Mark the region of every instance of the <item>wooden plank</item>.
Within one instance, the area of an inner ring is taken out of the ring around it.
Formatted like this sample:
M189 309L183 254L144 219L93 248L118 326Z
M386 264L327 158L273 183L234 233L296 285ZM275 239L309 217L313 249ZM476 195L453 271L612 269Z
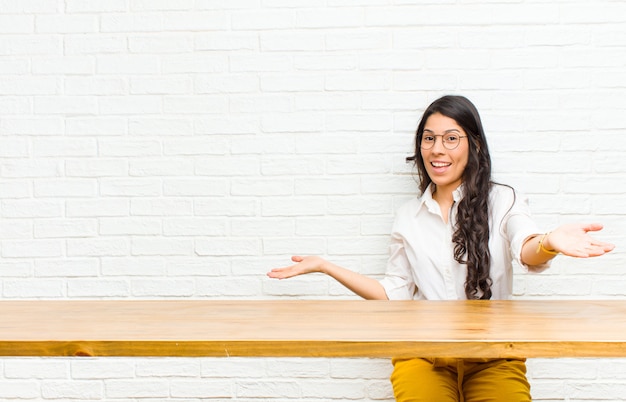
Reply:
M259 301L165 300L151 301L129 300L60 301L39 300L35 301L0 301L0 356L245 356L362 357L589 357L626 357L626 301L395 301L331 300L297 301L273 300Z

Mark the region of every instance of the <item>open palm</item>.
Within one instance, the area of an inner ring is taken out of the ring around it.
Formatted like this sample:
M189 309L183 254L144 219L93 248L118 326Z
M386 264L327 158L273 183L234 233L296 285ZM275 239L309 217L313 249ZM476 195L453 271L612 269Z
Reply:
M590 236L588 232L601 230L603 226L597 223L585 224L575 223L573 224L567 224L560 226L549 234L549 243L551 248L565 255L584 258L602 255L614 249L614 244L599 241Z

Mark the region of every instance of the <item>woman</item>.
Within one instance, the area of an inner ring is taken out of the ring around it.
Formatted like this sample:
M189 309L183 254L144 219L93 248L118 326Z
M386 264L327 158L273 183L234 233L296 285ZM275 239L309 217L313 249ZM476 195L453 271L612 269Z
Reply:
M321 272L331 276L355 293L366 299L414 299L437 300L464 299L510 299L512 294L513 259L529 270L538 272L546 269L557 254L579 257L599 256L613 249L614 245L593 239L587 232L603 229L601 224L566 224L546 233L540 232L531 218L527 201L508 186L494 183L491 178L491 161L479 113L469 100L460 96L445 96L433 102L425 111L416 131L415 154L408 160L414 160L420 180L420 196L410 201L399 209L393 226L390 254L385 277L379 281L340 267L319 257L291 257L295 265L271 270L267 276L282 279L312 272ZM524 359L457 359L414 358L393 360L394 368L391 379L397 401L503 401L514 402L531 401L530 386L526 378L526 368Z

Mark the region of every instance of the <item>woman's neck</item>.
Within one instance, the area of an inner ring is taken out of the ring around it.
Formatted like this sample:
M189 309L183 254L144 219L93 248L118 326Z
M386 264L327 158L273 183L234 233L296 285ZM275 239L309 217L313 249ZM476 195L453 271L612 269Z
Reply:
M455 201L454 200L453 192L457 189L456 188L442 187L436 186L432 194L432 198L436 201L439 206L443 220L447 225L449 218L450 212Z
M435 186L432 193L432 198L439 203L451 204L454 202L454 198L453 194L457 187L455 188L439 186Z

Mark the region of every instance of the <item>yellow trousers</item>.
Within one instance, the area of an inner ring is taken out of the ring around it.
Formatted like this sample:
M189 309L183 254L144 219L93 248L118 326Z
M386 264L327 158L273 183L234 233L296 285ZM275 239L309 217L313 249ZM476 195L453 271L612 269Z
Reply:
M525 359L430 359L420 358L402 359L398 358L392 360L394 367L391 379L396 401L401 402L531 402L530 385L527 381Z

